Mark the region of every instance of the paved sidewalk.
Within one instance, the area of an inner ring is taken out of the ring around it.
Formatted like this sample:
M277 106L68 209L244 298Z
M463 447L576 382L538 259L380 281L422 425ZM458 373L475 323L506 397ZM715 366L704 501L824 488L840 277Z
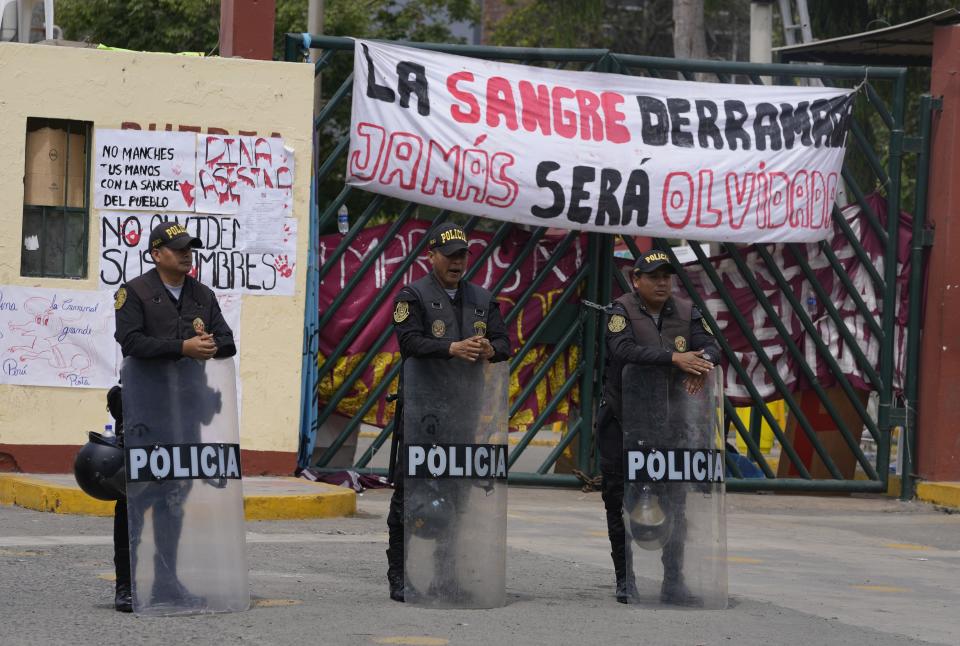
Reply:
M243 479L245 517L249 520L271 520L342 517L356 512L356 493L351 489L289 477L251 477ZM0 473L0 504L16 505L27 509L65 514L112 516L115 503L92 498L80 490L72 474L24 474Z
M618 605L613 598L613 576L599 493L510 487L508 513L507 606L484 611L427 610L390 602L385 579L386 515L390 490L370 491L358 497L358 512L350 517L247 523L252 609L242 613L175 618L139 618L112 611L111 521L106 518L42 513L0 505L0 641L4 646L123 642L149 645L233 643L278 644L538 645L635 644L694 646L894 646L960 643L956 608L960 607L960 516L919 503L904 503L879 496L822 497L739 494L727 496L730 608L720 612Z

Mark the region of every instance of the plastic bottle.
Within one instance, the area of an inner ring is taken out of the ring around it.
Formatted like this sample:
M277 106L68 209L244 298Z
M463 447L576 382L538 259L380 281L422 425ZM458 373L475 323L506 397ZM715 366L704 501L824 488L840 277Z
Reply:
M102 432L102 437L106 439L111 439L115 437L114 429L112 424L105 424L103 434Z
M340 207L337 214L338 230L341 235L347 234L350 228L348 210L345 204Z

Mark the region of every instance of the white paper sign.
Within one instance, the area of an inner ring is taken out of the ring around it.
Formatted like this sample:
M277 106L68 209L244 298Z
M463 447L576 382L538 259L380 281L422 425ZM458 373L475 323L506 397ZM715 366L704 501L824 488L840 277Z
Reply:
M200 239L205 248L193 250L194 266L191 275L218 293L235 293L257 295L293 295L295 286L297 221L292 218L253 215L243 216L225 216L184 213L145 213L101 211L98 218L100 245L99 287L113 293L118 286L152 269L153 261L148 249L149 232L155 225L173 221L184 226L190 234Z
M810 242L825 239L832 230L831 210L836 197L854 94L842 89L700 83L587 72L574 72L488 61L359 40L356 44L347 183L370 191L454 211L530 225L597 231L610 234L747 242Z
M101 209L158 210L165 211L193 211L194 193L196 134L177 132L97 129L94 181L95 207Z
M292 214L294 163L293 151L284 147L282 139L254 136L198 134L197 138L196 157L196 211L205 213L246 215L252 213L287 217Z
M6 285L0 287L0 383L18 385L93 388L108 388L115 382L117 345L113 337L115 327L112 295L108 292L33 288Z

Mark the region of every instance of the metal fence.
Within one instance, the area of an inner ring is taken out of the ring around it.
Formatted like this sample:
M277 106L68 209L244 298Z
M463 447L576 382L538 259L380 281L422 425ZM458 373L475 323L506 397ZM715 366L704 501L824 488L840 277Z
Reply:
M717 339L749 397L750 422L743 421L729 398L725 402L726 423L747 448L747 457L764 475L746 479L732 455L728 456L730 490L848 491L881 492L888 489L893 428L902 429L903 496L912 496L912 434L916 394L925 228L926 176L931 100L923 100L919 136L904 136L906 68L764 64L669 59L618 54L605 50L534 49L409 43L417 47L468 56L567 69L748 84L814 82L841 87L859 87L843 177L848 197L860 206L864 230L854 231L836 206L832 215L868 278L877 303L867 304L828 241L812 250L819 268L828 266L880 348L863 348L819 279L805 245L716 245L710 254L706 246L689 240L698 261L694 268L733 318L726 323L737 330L774 388L774 395L761 393L723 333ZM342 185L347 151L354 40L343 38L287 34L286 60L303 61L306 47L323 50L315 65L325 98L315 120L315 158L310 229L311 243L304 347L300 466L324 467L359 427L362 419L386 394L399 372L399 362L391 368L334 441L318 456L314 456L318 428L330 417L393 331L385 328L365 357L337 377L335 392L320 400L317 385L334 371L352 340L367 326L374 310L391 294L407 265L398 266L366 314L357 320L330 356L319 357L317 341L325 325L333 319L392 234L414 215L418 208ZM586 476L597 473L592 427L600 397L605 350L602 324L596 311L570 305L584 299L604 304L628 285L613 254L613 236L570 232L560 245L586 236L586 260L541 322L510 360L514 371L537 345L546 344L550 351L512 400L511 415L568 351L578 351L580 360L510 450L512 467L562 402L574 398L576 411L538 467L530 471L510 470L511 483L577 485L581 480L571 473L550 473L562 454ZM749 287L790 357L843 441L829 446L756 335L753 323L740 313L711 257L723 256L727 273L735 270L738 283ZM911 264L902 386L894 384L898 344L897 299L899 220L904 183L903 162L907 154L917 154ZM380 247L372 251L339 296L321 312L317 298L321 282L359 233L386 209L397 214ZM815 294L878 405L869 406L817 331L817 325L799 299L777 259L787 257L800 268L805 290ZM776 284L814 348L800 349L758 281L759 272ZM347 203L358 216L335 250L320 264L316 241L320 234L331 229L341 206ZM480 258L470 260L473 272L516 225L471 218L464 225L468 231L480 226L493 231L493 239ZM792 474L778 475L760 448L761 422L771 431ZM690 271L680 268L678 278L713 330L721 330ZM355 461L354 468L364 470L391 435L391 421ZM549 262L505 316L509 324L534 292L539 280L553 268ZM805 441L827 476L816 476L794 446ZM789 431L763 400L781 399L793 424ZM539 228L506 274L511 274L547 231ZM883 245L879 263L863 245L865 230ZM833 392L820 385L813 363L827 365ZM876 213L869 195L880 190L888 218ZM434 215L436 224L454 215L444 210ZM656 245L673 255L669 241L657 240ZM858 474L837 464L853 460ZM424 239L410 255L409 263L424 248ZM626 246L636 255L634 241L626 239ZM876 450L865 453L862 438ZM502 279L492 291L503 289Z

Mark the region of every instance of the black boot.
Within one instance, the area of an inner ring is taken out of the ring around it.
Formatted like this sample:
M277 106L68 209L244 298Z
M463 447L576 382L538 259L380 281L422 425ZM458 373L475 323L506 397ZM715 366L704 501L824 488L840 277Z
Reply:
M669 543L665 546L663 556L664 576L661 588L660 601L664 604L692 607L703 607L703 600L698 596L692 593L685 584L682 572L683 552L683 544Z
M117 505L115 513L114 542L114 561L116 578L115 587L115 609L120 612L132 613L131 566L127 520L126 500L121 500Z
M151 605L168 605L179 607L200 609L206 607L206 599L189 591L176 576L176 560L168 553L166 558L160 554L155 555L154 559L155 567L155 577L151 594Z
M391 547L386 550L388 561L388 570L387 575L389 587L389 595L392 600L400 602L404 602L404 591L405 593L403 555L402 548L398 549Z
M632 602L638 595L633 572L629 568L623 555L618 558L617 552L611 552L611 556L614 563L616 582L616 600L620 603L627 604Z
M388 561L388 570L387 575L389 587L389 595L392 600L399 602L405 602L404 563L403 497L402 480L396 487L391 499L387 520L389 541L386 553Z
M398 574L388 571L389 596L393 600L399 602L405 602L405 585L403 573Z
M121 549L115 549L115 556L114 556L116 576L115 595L115 609L120 612L128 613L132 612L132 603L129 550Z
M669 579L665 578L662 584L660 597L661 603L665 604L689 607L703 607L703 599L692 593L683 581L682 577L678 579Z

